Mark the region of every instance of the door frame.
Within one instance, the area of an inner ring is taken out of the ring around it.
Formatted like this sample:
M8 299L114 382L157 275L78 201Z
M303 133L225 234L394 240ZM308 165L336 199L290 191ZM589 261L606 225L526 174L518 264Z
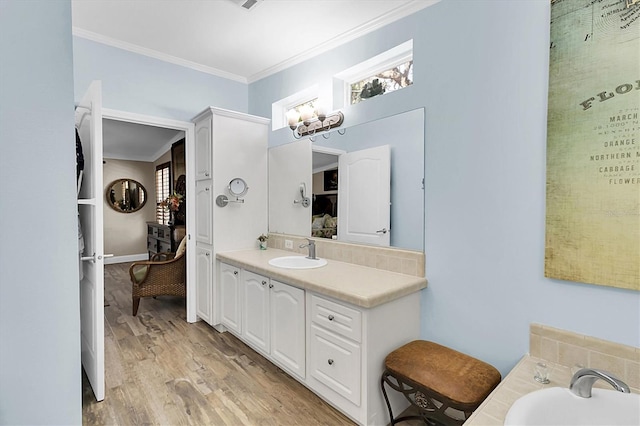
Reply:
M103 119L109 119L113 120L157 127L161 127L185 132L185 156L187 167L186 171L187 191L188 194L195 194L195 179L193 167L188 166L194 164L195 146L195 124L191 122L182 121L160 117L146 115L118 110L103 108L102 113ZM191 238L189 231L195 228L195 203L189 197L186 198L186 212L187 248L186 252L187 278L186 318L187 322L192 323L197 321L196 310L195 267L195 239Z

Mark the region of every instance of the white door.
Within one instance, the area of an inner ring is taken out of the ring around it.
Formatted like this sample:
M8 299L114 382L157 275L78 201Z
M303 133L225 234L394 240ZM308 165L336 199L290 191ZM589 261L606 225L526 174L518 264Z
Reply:
M268 228L270 232L284 233L298 235L311 235L311 204L306 205L302 203L301 185L304 185L305 196L311 201L312 193L312 157L311 142L308 138L291 143L275 147L269 149L268 162L269 202L269 224Z
M82 364L91 385L97 401L103 401L105 392L104 373L104 259L103 236L103 203L102 199L103 179L102 109L101 102L101 81L93 81L76 110L76 124L82 144L85 163L82 183L78 199L78 207L85 248L82 254L80 292L81 342L81 354Z
M382 246L390 246L390 148L387 144L383 146L342 154L339 158L338 211L338 240L345 241L372 244Z

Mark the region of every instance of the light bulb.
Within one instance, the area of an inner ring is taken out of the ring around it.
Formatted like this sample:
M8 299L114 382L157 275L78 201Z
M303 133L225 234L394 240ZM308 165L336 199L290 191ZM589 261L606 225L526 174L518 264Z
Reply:
M326 103L322 102L317 102L316 105L316 113L320 121L324 121L327 115L328 109Z
M290 109L286 114L287 121L290 128L294 129L297 125L299 121L300 117L300 114L294 109Z
M300 108L300 118L301 118L303 122L307 122L313 117L314 111L309 105L305 105Z

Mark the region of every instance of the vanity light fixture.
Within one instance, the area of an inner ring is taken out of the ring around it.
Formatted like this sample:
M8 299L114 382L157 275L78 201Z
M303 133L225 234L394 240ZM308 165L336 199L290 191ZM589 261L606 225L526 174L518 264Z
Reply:
M314 136L318 133L327 131L331 129L341 126L344 120L344 116L341 111L333 112L327 114L325 109L321 106L317 107L316 112L317 117L313 117L313 110L310 106L306 105L301 107L299 112L294 109L287 112L287 121L295 139L299 139L305 136L309 136L312 141L315 141ZM338 131L339 134L344 135L346 130ZM322 134L325 139L329 138L329 134Z

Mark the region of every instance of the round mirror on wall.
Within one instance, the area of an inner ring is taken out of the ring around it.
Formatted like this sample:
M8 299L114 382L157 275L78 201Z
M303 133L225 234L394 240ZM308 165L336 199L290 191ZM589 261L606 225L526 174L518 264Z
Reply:
M132 179L118 179L109 184L106 189L106 199L108 204L116 211L124 213L131 213L140 210L145 204L147 200L147 194L146 190L142 184Z

